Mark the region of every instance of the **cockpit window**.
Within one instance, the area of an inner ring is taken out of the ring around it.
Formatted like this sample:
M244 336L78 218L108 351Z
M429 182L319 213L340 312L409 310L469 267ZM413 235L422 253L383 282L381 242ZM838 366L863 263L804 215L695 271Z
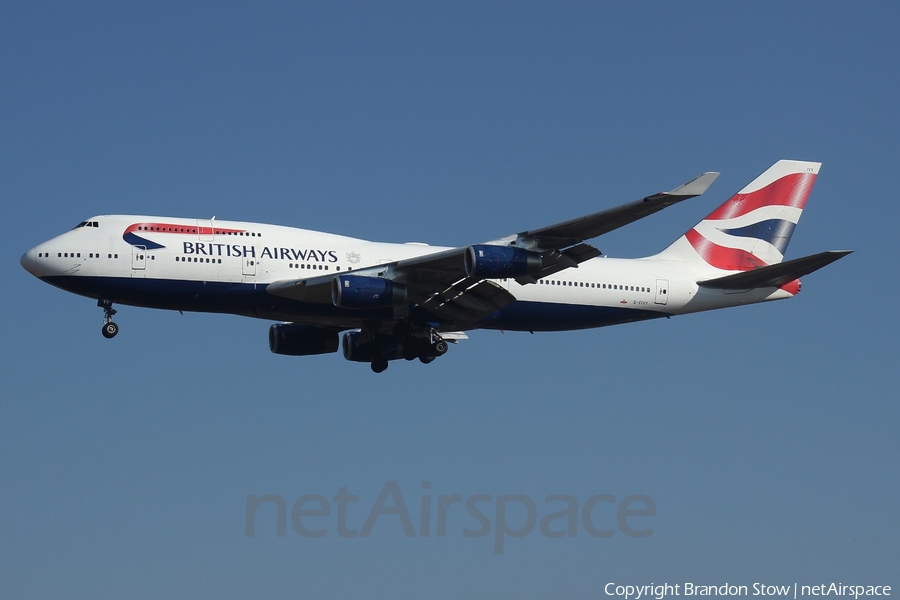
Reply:
M83 227L99 227L99 223L96 221L84 221L80 223L73 229L75 229Z

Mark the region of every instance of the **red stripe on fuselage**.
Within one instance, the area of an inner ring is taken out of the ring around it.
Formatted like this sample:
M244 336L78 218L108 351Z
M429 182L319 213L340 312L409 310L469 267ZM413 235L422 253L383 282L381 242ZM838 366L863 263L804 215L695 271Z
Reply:
M214 227L216 228L179 225L168 223L158 223L147 222L132 224L125 230L124 234L138 232L171 233L190 234L213 235L225 235L242 233L247 230Z

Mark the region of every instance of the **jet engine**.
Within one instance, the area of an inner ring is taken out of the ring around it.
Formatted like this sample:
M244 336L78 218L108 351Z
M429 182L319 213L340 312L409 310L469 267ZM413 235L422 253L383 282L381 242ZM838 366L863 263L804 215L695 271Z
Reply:
M270 350L276 354L296 356L312 355L330 353L337 351L339 344L339 336L337 332L317 328L299 324L284 323L272 325L269 330L269 342Z
M396 336L388 334L380 334L375 338L362 343L362 335L360 331L351 331L343 334L342 348L345 359L356 362L371 362L380 357L386 360L395 360L404 357L403 344L402 340Z
M383 278L352 275L337 275L332 282L332 299L334 306L342 308L359 309L380 308L400 305L406 302L407 296L406 286Z
M534 273L541 270L543 261L540 254L519 248L507 246L479 245L468 246L465 255L465 268L467 276L492 279L501 278L512 278Z

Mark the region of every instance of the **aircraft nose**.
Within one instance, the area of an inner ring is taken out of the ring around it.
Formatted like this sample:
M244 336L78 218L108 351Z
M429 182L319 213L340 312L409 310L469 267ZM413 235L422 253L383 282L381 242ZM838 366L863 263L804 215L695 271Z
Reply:
M20 261L23 268L30 273L34 275L36 270L35 268L36 262L36 253L33 247L21 256Z

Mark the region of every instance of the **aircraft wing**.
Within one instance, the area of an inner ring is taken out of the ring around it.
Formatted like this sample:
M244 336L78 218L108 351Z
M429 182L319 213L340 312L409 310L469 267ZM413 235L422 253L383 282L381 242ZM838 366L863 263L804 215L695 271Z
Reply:
M520 283L526 284L581 263L601 254L599 250L583 241L619 228L682 201L703 194L719 174L710 171L668 192L657 193L627 204L549 226L523 232L481 245L461 247L343 273L274 282L267 287L268 293L305 302L332 303L331 289L333 278L347 275L382 278L404 285L408 291L408 303L425 309L461 329L489 315L516 299L505 287L491 280L510 278L503 275L480 276L467 266L467 254L486 247L504 247L525 251L531 255L540 257L540 267L525 275L512 276Z
M706 172L685 184L667 192L661 192L630 203L552 225L519 233L511 244L533 250L542 250L561 249L604 234L636 221L684 200L703 194L720 174L716 172Z
M612 231L680 202L703 194L718 176L718 172L707 172L670 191L657 193L623 205L552 225L526 231L489 243L510 245L541 253L544 257L544 267L539 272L515 278L521 284L533 283L540 279L600 255L601 251L583 241Z
M687 199L702 195L718 176L718 172L707 172L670 191L657 193L627 204L548 226L527 231L486 243L492 245L517 247L541 254L543 266L538 273L516 278L519 283L534 283L538 279L577 265L601 254L599 250L583 242L631 223ZM399 261L388 266L388 271L397 279L408 283L440 281L446 283L457 282L465 273L463 260L468 246L424 256Z

